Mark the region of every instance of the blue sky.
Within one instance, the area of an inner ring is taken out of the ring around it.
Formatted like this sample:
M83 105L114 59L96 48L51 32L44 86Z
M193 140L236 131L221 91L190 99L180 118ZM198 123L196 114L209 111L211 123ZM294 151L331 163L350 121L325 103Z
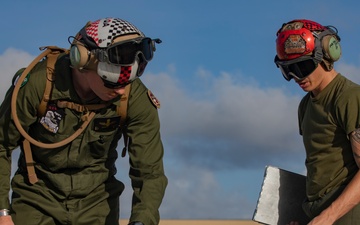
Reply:
M162 39L163 43L157 46L154 58L141 78L161 102L160 114L163 140L166 152L164 157L166 173L169 179L169 184L161 209L161 218L174 219L251 219L255 209L266 165L276 166L299 173L305 173L304 162L304 151L297 127L297 105L304 94L296 84L284 80L274 63L276 31L287 21L302 18L337 27L341 39L342 57L334 68L360 84L360 57L359 50L360 28L359 1L349 1L322 0L316 1L305 0L301 2L284 0L270 1L261 0L243 1L226 0L220 1L209 0L205 1L188 0L174 1L169 0L107 1L42 1L24 1L14 0L3 2L0 11L2 32L0 38L0 64L2 81L0 85L0 100L9 86L11 78L17 69L27 65L39 52L38 47L49 45L69 47L67 38L75 34L88 21L106 17L118 17L133 23L148 36ZM121 218L129 217L131 188L129 184L127 159L120 158L117 163L118 169L118 178L126 184L126 190L121 198L122 207ZM120 140L119 149L123 146Z

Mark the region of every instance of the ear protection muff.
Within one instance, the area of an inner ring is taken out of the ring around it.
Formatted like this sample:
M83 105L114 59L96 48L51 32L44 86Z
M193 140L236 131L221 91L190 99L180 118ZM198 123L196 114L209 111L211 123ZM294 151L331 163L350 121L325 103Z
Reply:
M73 68L80 69L86 67L90 60L91 54L91 53L84 45L79 42L75 44L71 44L70 53L69 53L71 65Z
M322 38L322 47L324 54L324 58L330 61L330 62L334 62L340 59L341 55L341 50L340 41L337 36L331 35L327 35Z
M97 69L98 61L96 57L93 52L88 49L84 44L78 41L77 40L76 44L72 44L70 48L69 56L71 65L72 68L79 69L85 69L92 70L96 71Z
M71 67L78 69L85 69L83 68L95 70L97 69L96 61L96 58L92 52L91 53L90 49L95 49L99 47L93 42L89 39L86 33L86 29L91 23L90 21L86 23L86 24L76 35L73 40L71 44L69 56L70 56Z
M326 60L331 64L336 61L340 59L341 55L340 37L338 36L336 27L331 26L326 26L327 29L318 34L319 35L313 34L317 36L317 40L319 40L321 45L322 52L323 54L323 58Z
M327 29L326 29L319 33L317 32L313 32L313 35L316 37L315 40L314 58L318 63L322 63L322 64L327 71L329 71L333 68L334 62L338 60L341 56L340 38L337 34L337 31L335 27L330 26L326 26Z

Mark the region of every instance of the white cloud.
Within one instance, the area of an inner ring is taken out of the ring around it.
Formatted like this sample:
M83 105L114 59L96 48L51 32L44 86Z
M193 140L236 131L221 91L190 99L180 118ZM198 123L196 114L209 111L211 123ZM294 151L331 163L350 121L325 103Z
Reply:
M360 68L353 65L350 65L343 62L339 62L338 64L337 62L335 69L343 75L345 76L356 83L360 84Z
M0 82L0 101L1 103L3 99L6 92L11 85L11 81L13 77L17 70L23 67L26 67L33 59L35 57L23 51L17 50L18 49L8 48L4 53L0 55L0 63L2 82Z
M224 185L220 185L213 175L214 171L223 171L224 177L230 170L244 170L244 168L261 168L270 164L301 173L305 170L303 163L305 155L300 137L298 133L297 116L297 106L302 96L289 94L281 89L260 87L256 82L242 78L238 79L239 74L231 74L224 72L216 76L202 69L198 70L198 88L190 92L176 77L176 70L172 67L172 72L157 74L146 74L143 78L146 84L156 92L163 105L160 113L166 150L171 169L175 164L182 165L179 173L171 173L173 180L168 189L168 193L163 210L164 214L188 218L203 218L209 216L230 218L242 212L245 218L250 218L256 202L252 202L244 196L238 195L242 185L254 186L248 177L243 176L229 182L239 191L232 193L227 193ZM345 75L355 75L349 78L356 82L360 81L359 68L354 66L343 63L336 66ZM211 181L209 186L201 177L206 177ZM219 207L224 209L221 215L217 215ZM261 172L251 179L260 178ZM186 209L190 204L195 211ZM209 198L202 200L202 193ZM230 210L234 210L234 213L226 214ZM204 191L205 187L211 187ZM254 190L259 187L253 186Z
M238 186L237 182L233 182L233 185L238 187L234 190L225 190L219 182L212 171L202 168L187 166L189 167L184 167L179 170L174 170L173 168L169 168L168 172L170 173L168 186L161 210L162 215L170 219L231 219L250 218L250 216L253 212L254 206L247 196L242 195L243 191L241 187ZM242 183L246 183L245 179Z
M203 69L199 69L192 82L191 87L187 86L187 82L177 79L176 70L172 64L170 70L157 74L147 73L141 78L160 100L162 105L159 111L162 127L162 133L165 149L165 164L170 173L169 185L162 209L163 216L173 218L251 218L257 199L244 195L244 189L257 190L261 187L258 182L254 187L254 180L261 180L264 167L269 164L293 170L303 170L303 160L299 160L304 154L297 126L297 107L301 96L291 95L280 89L272 88L262 88L253 80L247 79L240 74L232 74L224 72L218 75L214 75ZM236 179L232 178L227 182L219 183L214 174L222 174L225 178L230 171L239 171L250 168L257 171L255 177L249 177L240 172ZM229 185L233 187L233 191L226 190ZM218 208L224 209L219 213Z
M231 74L224 72L215 77L205 70L199 70L198 80L191 81L199 84L195 90L191 91L187 90L183 83L175 79L174 69L172 72L157 74L145 74L143 80L155 93L162 103L162 107L159 111L162 124L163 137L167 145L171 145L171 153L189 163L193 163L193 159L200 166L206 165L213 168L241 167L262 166L266 159L270 161L279 159L276 154L281 154L285 157L302 150L297 127L297 106L300 100L300 96L291 96L280 89L270 88L262 88L252 81L248 81L237 74Z
M228 181L233 187L230 193L226 188L227 184L218 180L219 174L229 171L249 169L262 171L265 165L270 164L292 170L296 169L303 173L303 149L297 126L297 106L300 100L301 96L290 94L279 88L265 88L243 75L224 72L214 75L201 68L196 73L192 81L183 81L176 73L176 65L169 65L167 71L156 74L147 71L142 78L144 82L160 100L161 104L159 111L162 127L162 135L165 148L165 162L169 179L169 184L162 208L162 216L166 218L235 218L239 216L250 218L256 202L243 195L244 185L253 186L252 179L244 177ZM11 78L17 69L27 65L34 57L27 53L13 49L9 49L0 56L0 64L4 81L0 83L1 100L10 84ZM131 190L127 175L128 168L127 160L119 159L117 163L119 170L118 178L124 181L127 187L122 198L122 214L127 216L130 212ZM359 81L357 75L360 69L356 67L342 63L337 66L338 70L345 74L353 75L354 81ZM256 191L261 187L255 186ZM262 176L260 171L258 179Z

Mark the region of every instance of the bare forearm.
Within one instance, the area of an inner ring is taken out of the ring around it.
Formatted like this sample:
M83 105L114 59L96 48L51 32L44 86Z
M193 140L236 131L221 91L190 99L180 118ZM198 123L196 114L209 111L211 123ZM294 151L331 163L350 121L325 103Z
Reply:
M351 181L346 187L339 197L326 209L317 217L310 223L311 225L316 224L332 224L343 216L351 210L360 203L360 194L359 190L360 186L360 171L358 170L354 177L353 177ZM358 167L360 167L360 129L355 129L349 136L350 141L355 162L357 163Z
M325 224L332 224L343 216L351 210L360 203L360 192L357 190L360 190L360 171L358 171L351 181L347 186L339 197L326 209L318 216L313 219L308 225Z

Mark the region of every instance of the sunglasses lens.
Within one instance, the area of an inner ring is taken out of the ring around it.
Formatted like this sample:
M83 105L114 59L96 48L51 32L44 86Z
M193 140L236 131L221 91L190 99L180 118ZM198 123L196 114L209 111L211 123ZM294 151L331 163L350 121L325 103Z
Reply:
M153 41L149 38L144 38L140 41L131 41L123 43L116 44L112 46L110 46L107 50L108 59L110 63L118 65L120 64L122 65L126 65L133 64L135 60L136 55L140 52L142 53L146 61L150 61L152 58L153 54L151 46L152 42Z
M279 67L284 78L288 81L290 81L292 78L290 74L289 73L288 67L287 66L283 66L279 65Z
M116 65L123 64L131 64L134 62L135 56L133 51L133 47L135 47L130 43L124 43L124 44L112 46L113 47L109 47L107 51L108 57L109 62Z
M294 64L289 66L290 71L296 75L297 77L301 79L306 77L309 75L316 69L317 65L313 60L309 59L308 60L297 62L299 63Z
M310 58L305 60L289 64L282 64L284 65L278 64L278 65L285 79L289 81L290 80L293 78L299 79L303 79L308 76L316 69L318 65L314 60Z
M144 38L141 44L141 50L140 50L142 53L146 61L150 61L152 59L153 55L152 40L150 38L146 38L145 40Z
M104 86L111 89L115 89L124 87L130 83L130 82L125 83L121 84L115 83L110 82L104 79L103 78Z

